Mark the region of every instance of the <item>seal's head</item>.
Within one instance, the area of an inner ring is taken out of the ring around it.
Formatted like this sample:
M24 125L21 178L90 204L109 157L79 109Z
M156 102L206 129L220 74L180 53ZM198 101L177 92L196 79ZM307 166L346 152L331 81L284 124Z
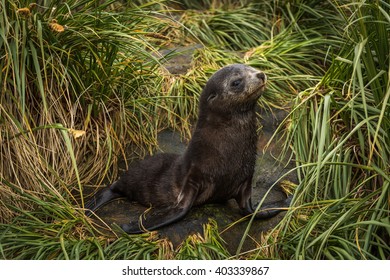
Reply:
M208 81L204 89L200 98L200 111L205 110L209 112L222 113L246 112L247 111L254 110L255 105L262 92L264 91L267 79L266 75L262 72L252 67L242 64L233 64L225 67L216 72Z

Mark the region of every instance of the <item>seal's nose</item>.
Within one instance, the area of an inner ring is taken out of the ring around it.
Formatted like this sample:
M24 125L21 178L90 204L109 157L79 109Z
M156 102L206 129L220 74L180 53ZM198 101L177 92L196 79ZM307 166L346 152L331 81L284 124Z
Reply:
M262 72L260 72L256 74L256 77L261 80L264 82L262 83L265 83L267 79L266 75Z

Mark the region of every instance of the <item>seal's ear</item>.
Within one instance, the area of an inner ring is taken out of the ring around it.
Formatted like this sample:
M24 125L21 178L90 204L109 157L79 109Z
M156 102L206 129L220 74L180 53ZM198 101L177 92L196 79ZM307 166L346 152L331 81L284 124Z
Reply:
M207 99L207 102L209 102L216 98L217 96L217 94L210 94Z

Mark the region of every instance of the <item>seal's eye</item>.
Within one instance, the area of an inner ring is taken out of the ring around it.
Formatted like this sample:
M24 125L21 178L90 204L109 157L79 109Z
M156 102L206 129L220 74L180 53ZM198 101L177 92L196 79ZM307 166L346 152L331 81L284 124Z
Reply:
M235 81L231 82L231 86L233 87L237 87L238 86L242 83L242 79L236 79L238 80L233 80Z

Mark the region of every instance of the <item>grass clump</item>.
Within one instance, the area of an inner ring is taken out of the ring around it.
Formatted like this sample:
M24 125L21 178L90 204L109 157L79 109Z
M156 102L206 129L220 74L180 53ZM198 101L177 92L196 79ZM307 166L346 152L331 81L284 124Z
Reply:
M177 251L176 259L183 260L187 260L192 259L196 260L225 259L229 258L230 254L224 246L224 241L220 237L217 225L215 221L210 221L208 224L204 225L204 235L196 234L189 236L180 246Z
M19 1L1 1L0 38L0 65L1 69L0 120L1 129L0 174L2 181L1 201L13 199L13 193L4 182L14 182L24 190L38 192L44 196L45 191L41 186L51 186L61 193L71 193L75 186L82 195L82 184L99 183L107 177L116 176L116 168L111 168L115 156L124 151L123 143L130 142L143 147L154 145L158 121L156 117L161 108L156 100L156 94L161 82L156 71L160 63L150 54L154 49L153 44L145 39L145 35L156 31L164 25L163 20L157 20L138 8L134 9L114 5L114 1L106 1L103 5L93 1L74 1L52 1L46 6ZM2 221L10 221L14 215L5 207L0 207Z
M291 114L292 122L290 129L291 142L295 152L300 183L295 193L294 203L295 209L287 214L285 219L270 237L275 242L277 257L303 259L386 259L390 256L389 235L390 231L389 216L389 188L390 180L389 171L390 141L388 132L390 123L389 106L390 89L389 78L389 36L390 24L388 20L390 12L388 5L380 1L376 3L368 3L354 2L347 6L339 7L339 11L346 22L346 27L342 47L318 85L299 94L296 99L296 105Z

